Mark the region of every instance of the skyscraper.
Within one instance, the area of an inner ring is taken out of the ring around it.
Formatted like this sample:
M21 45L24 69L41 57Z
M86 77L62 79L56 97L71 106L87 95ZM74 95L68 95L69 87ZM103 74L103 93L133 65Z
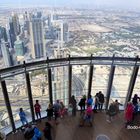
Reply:
M0 27L0 40L3 39L6 43L8 40L6 30L6 28L1 26Z
M7 45L8 45L3 39L0 44L1 46L2 53L5 65L7 67L11 66L13 63L12 64L12 59L10 55L9 48Z
M32 45L31 49L32 57L35 58L40 58L46 56L45 53L47 52L45 52L44 37L43 25L43 21L41 17L38 15L33 15L31 18L30 25L30 29L31 41Z
M18 15L14 13L13 15L12 13L12 19L14 31L16 36L20 34L20 27Z
M61 23L59 20L60 24L60 29L58 31L58 40L60 44L58 44L62 47L60 48L63 48L63 44L68 41L68 24L61 21Z
M3 40L6 42L8 41L6 30L4 27L0 26L0 43L2 39ZM2 52L1 47L0 45L0 58L2 56Z
M12 16L9 20L9 34L11 47L14 48L14 43L16 40L16 36L20 34L20 27L19 20L17 14L12 14Z
M14 47L16 55L17 56L23 56L25 51L23 50L25 50L23 40L22 42L19 38L16 42L15 40Z
M30 33L30 28L29 15L27 12L25 12L24 17L24 31L25 29L28 33L29 35Z

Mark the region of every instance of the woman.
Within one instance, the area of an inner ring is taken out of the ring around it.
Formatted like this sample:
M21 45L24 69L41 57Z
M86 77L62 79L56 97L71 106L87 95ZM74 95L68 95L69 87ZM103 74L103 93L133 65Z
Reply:
M134 107L132 103L130 102L129 101L125 110L125 117L126 123L125 127L127 127L127 125L131 124L131 123L133 119Z

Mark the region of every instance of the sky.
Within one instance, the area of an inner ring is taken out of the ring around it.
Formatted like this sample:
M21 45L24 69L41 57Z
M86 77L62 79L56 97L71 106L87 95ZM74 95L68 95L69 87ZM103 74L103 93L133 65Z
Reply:
M140 8L140 0L0 0L0 6L7 5L13 5L11 6L16 5L16 6L20 5L25 6L29 5L29 6L33 5L36 6L40 5L57 6L68 6L73 7L73 6L75 7L86 6L84 7L88 6L93 7L91 6L95 7L97 6L106 7L110 7L131 8L135 9L136 8Z

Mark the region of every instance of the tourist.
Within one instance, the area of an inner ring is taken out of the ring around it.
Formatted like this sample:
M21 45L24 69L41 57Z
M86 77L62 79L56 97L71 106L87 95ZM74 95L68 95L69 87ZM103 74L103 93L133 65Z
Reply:
M34 127L34 134L32 138L32 140L41 140L42 133L41 132L37 127Z
M97 113L97 107L99 103L99 98L98 94L100 93L96 93L95 97L94 108L94 112Z
M34 105L35 111L37 118L38 120L39 116L41 121L41 111L40 113L41 109L41 105L40 105L38 100L36 100L36 104Z
M87 104L92 106L93 103L93 99L91 95L89 95L87 102Z
M133 120L134 110L134 105L130 102L129 101L125 110L125 118L126 122L125 127L128 127L126 126L131 124Z
M85 94L80 100L79 104L78 104L80 107L80 109L81 115L82 113L85 109L86 98Z
M44 136L46 140L52 140L51 131L52 126L51 125L49 122L46 122L45 125L45 127L43 131L44 132Z
M83 121L81 120L80 126L82 127L86 121L89 122L90 126L92 126L93 114L92 108L90 104L87 104L87 108L85 112L85 114L84 112L82 117Z
M20 117L20 121L21 121L23 126L26 124L28 124L28 120L27 122L25 111L24 113L23 108L20 108L19 117Z
M47 115L48 120L51 120L53 116L53 108L52 104L49 104L47 110L46 109Z
M109 122L110 123L115 115L117 115L117 107L115 103L116 102L114 102L110 104L109 109L107 112L108 117L107 122Z
M102 110L104 102L104 95L100 90L98 96L99 100L98 107L100 111Z
M59 117L60 105L59 100L56 100L56 102L53 106L55 119L57 125L57 118Z
M72 115L75 116L76 116L76 110L77 104L74 94L71 98L70 104L71 103L73 108L72 111Z
M28 123L25 127L24 134L24 138L27 140L28 140L32 139L34 135L34 131L35 125L29 124Z
M64 105L62 101L60 103L60 109L59 114L60 112L60 118L63 118L66 112L65 106Z

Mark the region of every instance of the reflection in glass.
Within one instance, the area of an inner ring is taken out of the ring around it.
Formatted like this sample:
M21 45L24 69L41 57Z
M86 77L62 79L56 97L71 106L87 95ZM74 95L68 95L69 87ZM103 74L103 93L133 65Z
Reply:
M30 72L30 76L31 88L32 92L33 104L35 104L37 99L38 101L39 99L39 103L41 106L41 113L45 112L45 110L46 110L49 103L49 98L48 83L48 74L47 70L43 69L41 70L37 70ZM46 113L44 114L43 113L42 117L45 115L46 117Z
M10 122L6 107L5 102L3 95L1 85L0 88L0 129L7 127L10 125Z
M89 73L89 66L87 65L75 65L77 66L73 66L72 69L72 95L75 95L76 99L79 100L81 100L79 99L83 96L81 95L87 95L88 91L88 87Z
M93 73L92 86L91 95L94 96L100 91L103 91L101 92L105 95L103 96L106 96L108 83L110 70L110 66L104 66L98 65L94 65Z
M64 67L55 67L51 69L52 71L52 86L53 102L55 102L57 100L59 100L63 102L67 107L68 103L68 67L66 66L62 66Z
M116 100L117 98L119 102L124 105L125 103L125 98L127 94L129 84L132 73L133 67L117 66L116 67L114 77L111 91L110 102Z

